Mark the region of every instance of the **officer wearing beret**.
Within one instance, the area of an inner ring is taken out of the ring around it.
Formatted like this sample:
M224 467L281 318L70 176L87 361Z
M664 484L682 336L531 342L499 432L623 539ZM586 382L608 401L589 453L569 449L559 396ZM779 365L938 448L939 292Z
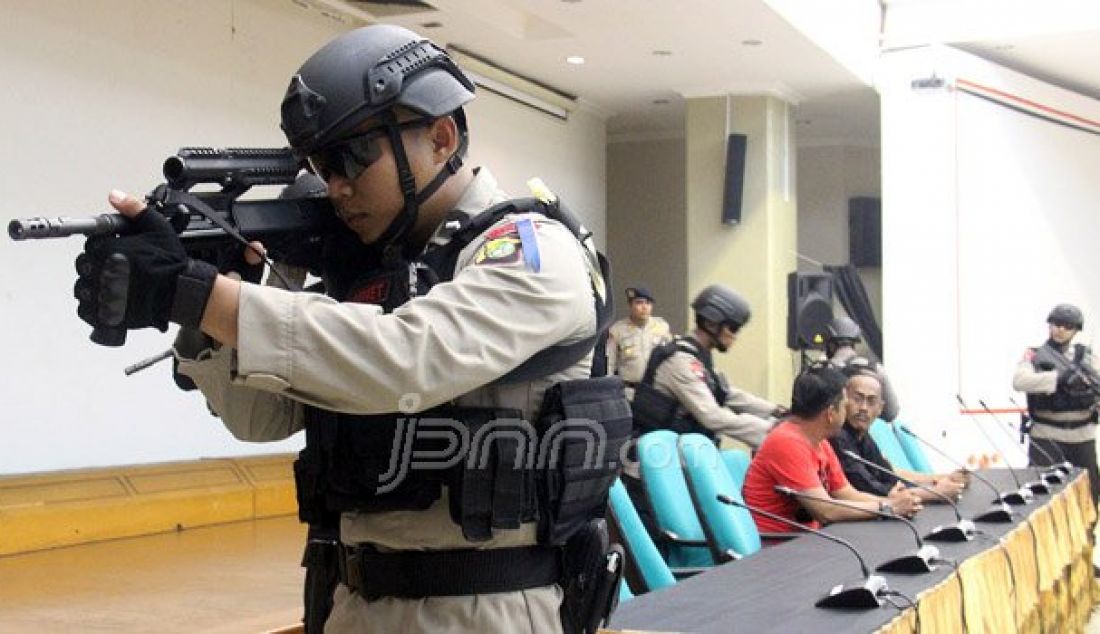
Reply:
M648 358L655 347L672 340L669 323L662 318L651 315L655 300L652 293L645 287L627 287L626 292L630 313L628 317L618 321L609 328L607 344L607 369L609 373L620 375L628 388L628 394L632 394L633 387L642 378Z
M1099 387L1091 350L1083 344L1072 344L1072 340L1084 325L1082 310L1071 304L1059 304L1052 309L1047 319L1049 337L1041 346L1028 348L1016 368L1013 379L1013 389L1026 393L1031 426L1029 432L1032 446L1029 457L1032 464L1047 465L1063 456L1074 465L1087 469L1095 500L1100 485L1095 444L1097 423L1097 395ZM1041 447L1050 457L1045 456L1034 447Z

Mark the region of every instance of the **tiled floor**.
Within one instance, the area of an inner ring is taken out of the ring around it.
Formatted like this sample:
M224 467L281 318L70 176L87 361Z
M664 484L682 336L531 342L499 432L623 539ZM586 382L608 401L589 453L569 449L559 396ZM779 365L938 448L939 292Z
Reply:
M302 571L298 565L305 532L294 516L187 530L182 532L129 539L0 558L0 633L109 632L113 634L132 632L238 634L254 634L295 624L300 617ZM1100 609L1096 610L1085 633L1100 634Z
M257 633L292 625L300 619L302 570L299 566L305 531L294 516L186 530L182 532L121 540L0 558L0 633L107 632L209 633L218 634Z

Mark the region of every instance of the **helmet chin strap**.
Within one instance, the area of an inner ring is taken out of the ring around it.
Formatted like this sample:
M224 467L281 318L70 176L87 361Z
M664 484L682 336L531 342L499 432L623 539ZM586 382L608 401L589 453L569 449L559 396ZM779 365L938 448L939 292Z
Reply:
M702 329L709 337L711 341L711 345L720 352L724 353L728 350L728 346L721 344L720 333L722 327L720 323L715 331L713 331L705 325L713 323L708 321L704 322Z
M383 247L384 257L388 259L399 257L403 248L402 241L417 222L420 206L434 194L446 180L461 168L468 143L466 132L461 132L459 144L455 151L436 175L423 189L417 192L415 181L401 137L401 131L395 114L391 109L384 116L386 131L392 147L398 173L399 184L404 202L402 210L376 242Z

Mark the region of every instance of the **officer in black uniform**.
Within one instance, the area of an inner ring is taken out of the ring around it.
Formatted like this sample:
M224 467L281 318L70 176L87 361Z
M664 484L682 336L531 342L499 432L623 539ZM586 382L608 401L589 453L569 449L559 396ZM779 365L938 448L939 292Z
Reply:
M1036 465L1049 465L1051 459L1058 460L1064 458L1088 471L1095 501L1100 484L1096 452L1097 400L1100 389L1100 378L1097 374L1090 349L1086 345L1070 343L1085 323L1080 308L1070 304L1058 304L1048 314L1049 338L1042 346L1027 349L1017 366L1013 380L1013 388L1026 393L1030 420L1029 434L1032 446L1029 452L1030 463ZM1041 447L1047 455L1034 448Z
M896 420L899 410L898 397L881 363L860 354L854 347L862 341L862 331L858 324L849 317L841 316L834 319L825 329L825 346L826 356L830 364L839 369L843 370L850 365L862 366L879 377L882 389L883 406L879 417L886 421Z

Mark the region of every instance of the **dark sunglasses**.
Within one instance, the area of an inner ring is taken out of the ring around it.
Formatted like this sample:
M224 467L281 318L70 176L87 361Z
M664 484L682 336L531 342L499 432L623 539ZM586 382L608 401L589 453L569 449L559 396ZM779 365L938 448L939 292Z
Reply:
M1049 322L1052 325L1060 327L1064 329L1075 330L1079 329L1077 323L1071 323L1063 321L1057 320L1053 320Z
M355 180L382 156L380 140L388 136L386 126L379 126L362 133L339 140L321 149L307 157L307 164L310 170L327 183L333 175L350 180ZM400 130L429 126L435 118L421 118L400 123L396 126Z

